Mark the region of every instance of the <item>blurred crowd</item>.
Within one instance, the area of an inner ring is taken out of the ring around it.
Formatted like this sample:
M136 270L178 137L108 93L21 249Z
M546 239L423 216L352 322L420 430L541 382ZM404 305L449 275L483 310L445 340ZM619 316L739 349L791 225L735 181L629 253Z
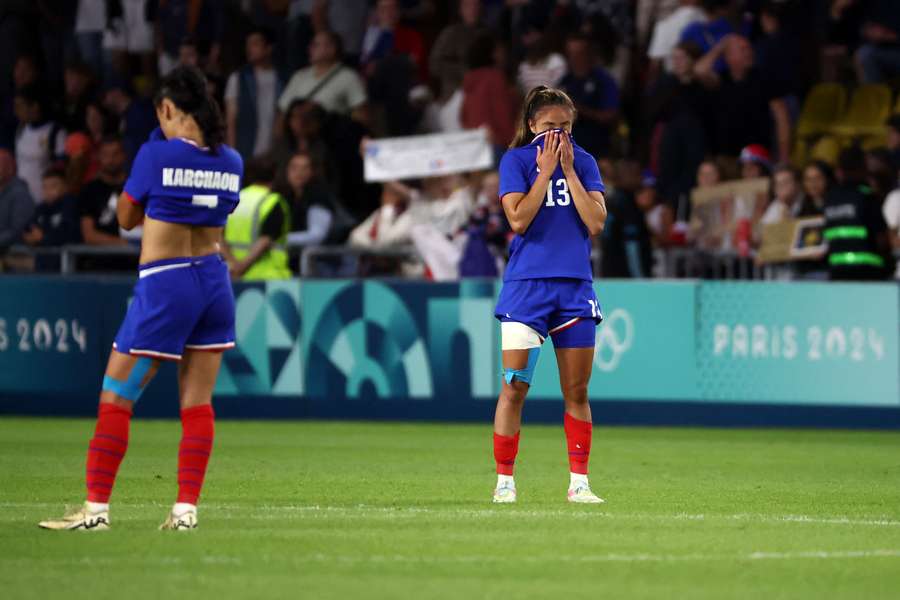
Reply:
M121 246L140 244L140 233L119 230L114 205L136 151L156 125L151 95L156 79L178 65L196 65L207 74L211 92L220 102L227 127L226 139L246 159L248 181L282 197L255 234L292 247L338 245L371 255L353 264L357 275L402 273L442 279L501 273L511 234L498 200L495 170L379 185L363 180L366 140L485 127L497 161L513 136L522 96L537 84L563 88L579 110L573 139L597 158L608 189L609 223L597 242L597 272L609 277L648 277L659 272L659 250L679 248L752 257L762 242L765 226L795 218L826 216L827 197L836 189L864 207L872 252L884 257L882 276L893 274L892 248L900 248L900 117L894 115L894 91L900 87L900 2L893 0L239 0L6 0L0 8L0 74L0 116L0 253L15 244L46 247L74 244ZM693 206L692 191L734 180L769 178L768 190ZM130 268L134 258L92 257L81 268ZM6 269L57 269L58 259L39 255L35 266L6 260ZM823 271L821 259L787 267L787 276L801 277ZM339 261L329 266L335 274L350 274ZM403 256L380 251L410 249ZM839 105L823 117L831 100Z

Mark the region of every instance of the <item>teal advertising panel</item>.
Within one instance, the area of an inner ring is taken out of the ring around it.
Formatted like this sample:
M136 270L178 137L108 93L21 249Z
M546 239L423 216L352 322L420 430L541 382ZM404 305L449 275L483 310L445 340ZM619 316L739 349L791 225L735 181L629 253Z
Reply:
M96 394L116 326L112 321L121 317L124 313L129 288L87 281L64 281L57 279L6 277L0 288L0 393L78 392Z
M896 285L626 281L598 281L595 286L605 320L597 329L589 397L622 411L636 407L624 420L653 421L656 414L669 421L687 413L693 423L732 410L737 422L747 422L745 405L757 405L755 413L785 422L808 407L840 425L846 417L845 409L888 410L900 427L900 288ZM240 416L319 416L347 418L418 415L422 418L488 418L500 388L502 370L499 325L492 315L500 281L479 280L449 283L373 280L285 281L235 285L237 347L225 353L215 393L221 404ZM88 414L95 410L98 390L113 338L124 315L134 282L133 278L0 277L0 412L42 411L46 414ZM552 403L561 400L555 353L549 340L542 350L530 395L539 414L558 415ZM175 366L166 364L145 394L138 411L159 416L177 408ZM885 423L880 413L864 423Z
M699 395L702 400L827 405L900 406L900 385L898 345L898 287L890 285L812 283L711 283L699 285L698 308L698 345L696 354Z
M603 322L597 329L593 371L588 392L591 399L684 400L697 397L698 390L694 356L695 338L694 315L696 284L692 282L641 282L607 281L595 283L594 287L602 308ZM552 344L548 341L543 347L529 397L547 399L561 399L556 359Z
M340 398L357 399L385 398L445 402L467 400L475 396L495 396L498 367L495 362L496 326L493 317L494 281L473 281L456 284L433 284L369 281L321 281L302 284L302 296L305 313L303 322L304 376L306 395L313 400Z

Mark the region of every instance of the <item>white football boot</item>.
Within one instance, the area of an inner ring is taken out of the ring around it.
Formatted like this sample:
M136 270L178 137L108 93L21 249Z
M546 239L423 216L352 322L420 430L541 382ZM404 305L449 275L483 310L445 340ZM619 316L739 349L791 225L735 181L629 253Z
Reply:
M91 507L91 503L85 502L81 507L71 510L60 519L41 521L38 525L42 528L52 530L72 530L95 531L109 530L110 526L108 507L96 510Z
M595 495L591 490L589 486L586 482L579 482L568 489L567 497L569 502L576 503L597 504L606 502L603 499Z
M503 482L495 490L493 496L493 503L515 503L517 499L516 489L513 483Z
M161 530L187 531L192 530L197 528L197 511L196 506L176 503L164 522L159 528Z

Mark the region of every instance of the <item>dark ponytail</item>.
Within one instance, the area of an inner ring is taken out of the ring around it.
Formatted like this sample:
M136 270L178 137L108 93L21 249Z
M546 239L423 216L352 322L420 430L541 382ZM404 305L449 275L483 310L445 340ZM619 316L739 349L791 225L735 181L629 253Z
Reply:
M510 145L513 148L525 145L532 135L530 128L530 123L542 109L551 106L563 106L571 110L573 122L576 117L577 112L572 100L564 91L541 85L532 89L525 97L515 136Z
M215 153L224 140L224 123L220 109L216 101L208 92L206 79L203 73L195 67L179 66L174 69L161 80L158 90L154 98L154 103L158 106L164 99L168 99L174 103L177 108L194 118L203 135L205 144Z

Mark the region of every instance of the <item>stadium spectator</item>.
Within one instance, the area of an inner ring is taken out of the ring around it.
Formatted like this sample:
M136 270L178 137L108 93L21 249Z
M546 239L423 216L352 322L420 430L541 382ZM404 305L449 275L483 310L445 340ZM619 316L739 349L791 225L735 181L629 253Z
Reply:
M602 251L602 275L606 278L645 278L651 276L653 263L651 237L644 213L638 205L635 196L642 183L640 165L631 159L617 164L618 186L614 193L608 195L607 206L608 214L605 226L601 235Z
M129 162L133 160L142 144L147 140L149 135L158 125L154 106L149 99L137 97L131 87L125 80L115 79L107 83L102 95L103 106L114 115L118 122L117 131L121 136Z
M635 25L637 36L637 41L640 47L645 47L651 42L652 36L655 32L655 26L661 21L667 18L681 6L681 0L636 0L635 14L636 13Z
M362 123L367 123L367 95L363 82L355 71L340 62L342 53L341 40L334 32L323 31L316 34L309 47L310 66L295 72L278 98L278 107L281 116L286 114L291 104L297 100L314 101L328 111L353 118Z
M597 66L590 42L587 38L580 36L571 36L566 40L565 48L568 61L569 71L560 82L560 87L567 92L574 102L577 112L577 116L572 133L580 146L595 157L608 153L610 146L610 138L619 115L619 89L614 79L601 67Z
M390 248L410 243L410 234L413 223L408 210L414 190L407 186L398 182L387 182L382 185L381 205L351 232L348 242L352 247L370 249L379 249Z
M699 6L699 0L679 0L678 8L666 17L656 21L647 53L651 61L651 79L662 70L672 72L672 61L671 54L676 45L681 41L681 36L686 27L695 23L702 23L706 21L707 16Z
M327 0L325 7L327 11L326 17L327 28L337 33L342 41L342 45L349 64L355 65L359 64L363 41L367 26L369 0ZM299 0L300 4L305 0Z
M665 247L670 245L674 220L674 212L671 206L660 202L656 187L657 180L651 171L645 170L642 176L641 184L635 195L635 201L637 205L644 213L648 229L651 235L651 240L654 247Z
M856 54L859 80L866 83L882 83L900 74L900 9L895 0L872 0L868 6L868 12L864 20L861 32L864 42L859 48Z
M328 187L319 181L310 154L303 152L297 152L289 159L277 189L285 198L290 208L291 226L287 241L292 246L312 246L322 244L328 239L334 220L334 200Z
M0 147L0 254L6 250L9 246L19 241L30 221L35 209L34 202L28 190L27 184L17 176L15 156L8 150ZM2 261L0 261L0 268L2 268Z
M68 135L65 142L66 166L69 192L77 195L84 184L92 180L96 175L99 165L97 156L100 143L104 137L115 133L112 120L109 114L98 100L92 100L85 106L85 126L83 130L73 132Z
M730 34L737 33L747 35L749 27L743 26L735 28L735 21L739 20L735 17L733 7L735 3L730 0L701 0L701 6L707 18L689 25L682 31L680 41L684 42L689 41L695 43L704 55L710 52L726 37ZM724 72L726 65L719 55L712 62L712 67L719 72Z
M848 59L859 44L860 32L865 11L865 3L857 0L829 0L816 4L819 11L816 29L820 32L821 40L820 58L822 79L826 81L840 81L849 77L845 75L848 65Z
M95 94L95 76L86 63L78 62L73 62L66 65L64 72L64 92L61 121L67 131L72 132L85 129L85 113L87 105Z
M704 251L715 251L726 245L730 223L727 219L731 211L725 200L708 202L698 206L692 206L688 232L688 240L698 249ZM705 160L698 167L696 177L698 190L707 190L721 183L723 178L720 166L714 160Z
M831 280L855 281L884 279L893 268L887 226L879 203L866 184L865 155L859 148L851 147L841 151L836 172L838 184L828 191L825 198L825 222L824 236L828 243L827 258Z
M76 18L74 29L74 37L80 59L90 67L95 75L102 76L106 74L109 59L103 47L104 30L107 24L107 2L98 0L77 0Z
M824 209L826 195L829 190L835 183L833 171L829 165L822 161L814 161L805 167L803 173L804 205L804 214L809 215L821 214Z
M522 93L526 94L534 88L540 85L551 87L556 87L567 73L567 66L565 58L560 54L552 50L551 39L547 33L540 30L537 25L533 25L521 38L525 48L525 57L519 64L517 72L517 82Z
M468 66L469 50L474 41L486 33L480 22L481 14L481 0L458 0L457 5L460 20L444 28L435 41L429 57L429 72L438 80L439 86L438 97L439 101L446 101L461 85ZM492 60L492 52L486 59Z
M127 158L122 140L117 137L106 137L100 143L98 149L98 169L96 178L83 186L81 190L78 203L79 207L81 236L85 244L101 246L127 246L127 241L121 237L116 211L116 202L123 188L127 174L126 167Z
M672 71L662 75L653 85L647 95L645 115L651 132L651 165L655 165L659 175L657 189L664 200L673 206L687 196L694 185L694 177L700 164L708 153L713 129L711 116L714 111L713 95L699 83L693 72L695 61L701 55L696 45L690 42L681 42L672 50Z
M30 225L23 233L22 238L26 244L38 247L55 247L80 242L80 232L77 199L68 192L65 171L51 168L42 175L42 199L36 209ZM41 271L58 271L60 266L59 256L47 256L39 255L36 259L36 270Z
M734 195L733 202L728 205L732 212L728 216L727 222L731 225L733 231L732 244L742 256L747 256L751 245L758 245L761 239L760 221L769 204L769 197L763 192L754 193L741 193ZM741 172L741 179L748 180L763 178L770 178L772 173L772 163L770 155L766 148L757 144L751 144L741 150L739 161Z
M787 29L786 24L787 13L789 9L788 3L771 0L766 0L761 9L759 20L762 35L755 41L754 52L758 68L765 76L774 96L783 97L792 97L794 102L802 87L801 68L803 61L800 44L801 40L797 33Z
M165 75L176 66L182 41L189 37L194 40L201 54L206 56L207 68L216 68L221 50L220 41L224 25L221 0L152 0L150 4L151 14L155 20L157 36L158 68L160 75Z
M23 54L18 56L12 64L12 88L9 94L0 93L0 146L10 147L14 145L17 129L20 124L15 113L15 92L37 84L40 74L37 62L37 58L31 55Z
M466 59L467 70L462 83L463 96L460 114L460 122L463 128L469 129L487 126L489 133L489 138L495 150L495 155L500 155L510 143L515 133L515 118L518 108L518 100L515 89L510 84L504 72L496 66L495 53L497 44L489 34L481 34L469 46Z
M886 147L890 154L893 167L896 170L900 170L900 114L895 114L888 119L887 124Z
M66 133L62 125L51 118L48 92L35 83L17 90L15 96L15 114L20 124L16 134L15 145L16 160L19 176L28 184L30 196L38 200L41 196L41 180L43 172L54 162L64 157Z
M896 255L900 250L900 186L889 193L882 207L883 216L888 228L888 233L891 247ZM896 264L894 275L895 279L900 279L900 258L898 258Z
M410 199L410 209L412 223L410 238L426 266L426 276L437 281L455 280L459 278L459 269L465 240L464 227L468 223L475 205L475 197L477 193L477 178L471 178L468 182L464 177L454 176L428 178L424 180L422 193L414 192Z
M742 36L732 35L723 39L696 63L695 72L703 83L716 91L716 112L715 121L717 153L732 156L737 155L741 148L753 144L776 148L778 160L786 160L790 152L791 133L788 106L786 101L754 64L753 50L748 40ZM723 55L728 68L721 75L715 71L714 64Z
M249 158L263 155L270 151L273 137L273 127L276 121L276 110L277 102L282 93L284 84L272 63L272 52L274 41L274 34L270 29L256 28L247 35L245 46L247 64L229 76L224 95L226 112L226 143L238 150L243 157Z
M288 279L291 275L286 244L288 233L291 229L291 211L285 198L273 188L276 172L276 164L268 158L257 158L247 162L239 206L227 221L224 233L224 253L234 279L255 280Z
M183 38L178 47L177 59L174 66L180 66L201 68L201 60L200 51L197 44L194 39L190 37Z
M364 35L360 60L363 69L369 79L374 75L378 62L392 55L406 55L412 60L420 81L427 81L428 76L426 51L422 37L418 31L400 24L400 14L397 0L378 0L373 10L371 22Z
M512 232L502 207L497 200L499 196L499 175L495 170L483 175L473 211L466 229L467 236L459 262L459 277L495 277L500 274L505 263L505 256Z
M765 211L760 219L760 224L765 225L779 223L789 219L798 217L803 205L803 196L797 172L791 166L783 165L775 168L772 175L773 191L772 199Z
M115 2L106 2L106 20L103 38L103 47L109 54L112 65L121 76L130 76L132 59L140 63L142 75L151 76L156 71L154 47L154 25L148 18L147 3L166 5L168 0L119 0Z
M332 151L322 134L328 114L321 106L313 102L298 99L291 103L283 120L281 136L274 148L273 155L278 165L286 165L291 156L298 152L307 153L311 158L315 172L321 174L327 183L333 184L337 176L336 163L332 156Z

